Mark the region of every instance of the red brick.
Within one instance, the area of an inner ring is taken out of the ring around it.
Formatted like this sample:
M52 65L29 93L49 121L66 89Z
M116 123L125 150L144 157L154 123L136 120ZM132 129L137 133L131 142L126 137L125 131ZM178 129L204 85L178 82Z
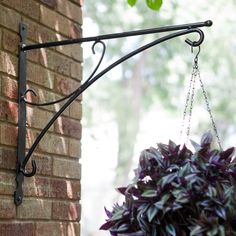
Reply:
M2 48L2 29L0 27L0 48Z
M15 173L8 173L10 172L5 173L1 171L0 172L0 194L3 195L8 195L12 196L15 190Z
M74 199L81 199L81 185L80 181L71 181L71 197Z
M49 134L46 134L44 138L43 138L39 144L39 150L45 152L57 154L62 155L68 155L68 139L55 135L51 134L47 133Z
M82 77L82 67L80 63L76 62L72 62L71 65L71 77L79 81L81 81Z
M51 192L50 185L50 181L48 178L44 178L37 176L30 178L26 178L24 181L24 186L23 191L25 196L36 197L50 197L51 194L49 193Z
M70 139L69 142L69 156L72 157L79 159L81 156L81 142L79 140L75 139Z
M22 2L22 12L28 16L36 20L39 20L40 15L40 11L39 7L40 7L39 3L37 3L37 2L33 0L29 0L25 1L26 0L21 0ZM14 0L12 1L16 2Z
M4 4L13 8L17 10L18 8L19 12L22 6L22 0L16 0L18 1L12 0L2 0L2 4L3 2Z
M40 0L42 3L55 10L57 7L58 2L57 4L58 1L56 0Z
M14 123L16 124L18 121L18 104L9 101L1 100L0 101L0 120L2 120Z
M74 92L78 87L79 89L80 83L67 77L65 77L57 75L55 81L55 91L62 94L67 95L72 94L70 93Z
M70 111L70 117L74 118L75 119L81 120L82 116L82 104L80 102L74 101L70 106L69 113Z
M39 65L32 63L29 62L27 66L27 79L32 82L45 87L51 89L53 88L54 78L54 73L44 68Z
M40 129L40 130L44 128L51 118L52 118L53 114L52 112L48 112L48 111L37 108L28 107L27 110L27 120L29 127L31 127L35 128ZM51 131L53 130L53 126L48 130Z
M71 54L72 58L80 62L84 61L83 60L83 52L82 48L80 44L76 44L76 45L71 46Z
M65 180L59 179L51 179L51 196L54 198L59 198L66 199L68 198L67 193L67 182Z
M72 20L78 22L76 23L82 24L82 13L81 8L77 5L69 1L59 0L58 1L58 11L64 15Z
M1 81L2 79L2 95L10 99L12 99L16 101L18 100L18 85L17 81L5 76L2 76Z
M60 35L56 33L52 30L48 29L48 28L38 24L38 23L31 20L25 17L24 16L23 21L27 27L27 38L30 40L42 43L42 42L46 42L57 41L59 36L60 37L61 37ZM39 50L34 50L37 51Z
M51 51L49 50L44 49L40 50L40 61L41 65L42 65L50 69L51 69L60 74L69 76L70 74L70 70L71 60L68 58L57 53Z
M21 20L21 16L13 10L2 6L1 4L0 6L0 13L1 11L0 18L0 25L1 25L18 33L19 29L19 24Z
M20 219L51 219L51 215L52 211L51 212L52 206L51 208L52 204L50 201L46 200L42 200L31 198L32 199L26 198L24 198L23 204L19 205L17 211L17 217Z
M80 224L76 222L69 222L67 225L67 236L75 236L80 235Z
M39 36L38 41L41 42L47 42L56 41L60 40L61 36L60 34L54 32L54 31L40 25L39 27L39 31L38 32Z
M70 23L69 28L70 26L69 31L69 36L72 38L81 38L82 36L82 29L79 27L81 26L75 23Z
M2 199L2 198L1 196L0 207L0 219L11 219L15 218L16 214L16 208L12 199Z
M21 223L17 223L13 222L11 223L0 223L0 235L3 236L35 236L35 230L34 223L26 223L28 222Z
M32 0L26 0L28 1L22 0L16 0L18 1L12 0L2 0L3 3L13 8L21 13L23 13L30 17L35 19L38 20L39 18L39 4Z
M0 51L0 72L3 72L13 76L18 76L18 62L17 58L7 53Z
M71 203L63 202L53 202L52 211L52 215L53 219L60 220L69 220L76 221L80 220L80 213L81 209L80 208L80 204L76 203L69 202Z
M66 223L62 222L37 222L36 225L36 236L58 236L67 235L66 232Z
M4 49L13 53L16 54L18 53L19 41L19 37L18 35L7 30L4 30L3 33L3 47Z
M75 179L79 180L81 177L81 167L80 163L76 160L71 161L73 160L54 158L53 163L53 172L54 176L61 177L69 178L71 179Z
M17 127L15 126L10 125L6 124L2 124L4 123L0 124L1 132L1 144L9 145L12 146L16 146L17 144L17 134L18 136Z
M67 57L71 57L72 53L72 47L73 49L72 45L67 45L65 46L59 46L55 48L56 50L57 51L64 55L69 56ZM60 35L58 35L58 39L55 41L59 41L64 40L69 38L67 38L63 37Z
M84 2L83 0L72 0L72 1L80 6L83 6Z
M39 62L39 50L29 50L31 51L27 51L27 60L37 63ZM33 44L31 41L27 41L26 44L28 45ZM27 63L27 67L28 69L28 65Z
M52 10L45 7L46 6L41 5L40 10L41 14L41 18L40 22L44 25L50 28L55 31L60 33L67 37L72 38L76 38L81 37L81 30L80 25L66 18L60 14Z
M0 147L0 168L3 169L8 169L15 170L16 166L17 157L16 150L13 150L2 147Z
M26 132L26 148L29 149L32 145L36 138L39 134L39 132L34 131L27 127ZM36 152L38 149L38 145L36 148Z
M40 9L41 15L40 21L43 25L48 26L48 27L69 37L70 35L70 29L71 21L68 19L67 19L58 13L52 10L45 7L46 6L41 5Z
M81 125L79 121L64 117L59 117L55 125L55 131L58 133L75 138L80 139L81 139L81 134L82 130Z
M51 197L55 198L66 199L80 199L80 194L81 188L80 183L79 181L58 179L51 179Z

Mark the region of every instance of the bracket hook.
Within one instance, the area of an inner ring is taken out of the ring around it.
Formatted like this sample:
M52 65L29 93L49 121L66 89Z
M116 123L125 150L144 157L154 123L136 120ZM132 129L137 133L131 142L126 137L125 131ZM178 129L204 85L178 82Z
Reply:
M202 30L200 29L195 29L195 33L196 31L199 35L200 36L198 40L197 41L193 41L189 39L187 39L184 41L192 47L195 47L200 46L204 39L204 34Z
M35 160L32 160L31 163L32 167L32 171L31 172L27 172L25 169L25 167L21 168L20 170L25 177L31 177L35 175L36 173L37 168Z
M29 93L29 92L35 96L36 98L37 96L36 92L32 89L27 89L22 96L22 100L23 98L24 102L29 103L26 98L27 93Z

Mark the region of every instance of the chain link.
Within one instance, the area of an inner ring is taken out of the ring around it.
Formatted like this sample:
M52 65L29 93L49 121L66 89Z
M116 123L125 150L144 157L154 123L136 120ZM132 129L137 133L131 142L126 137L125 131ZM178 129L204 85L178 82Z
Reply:
M203 94L206 106L212 125L219 147L222 151L222 148L220 138L217 129L216 124L213 117L209 102L208 96L201 78L200 71L198 65L198 56L200 51L200 47L199 50L197 54L194 59L194 62L191 77L189 86L186 98L184 109L182 122L180 134L180 138L182 138L184 128L186 120L188 107L189 108L188 117L188 123L186 129L187 140L186 141L188 142L190 134L191 124L192 113L194 100L195 95L195 91L196 79L200 82L200 86Z
M194 63L191 75L191 77L187 94L184 109L182 122L180 134L180 139L182 139L183 132L186 120L187 115L187 111L189 107L188 118L188 123L186 129L188 130L186 131L187 137L187 141L188 141L190 133L191 126L191 122L192 112L194 100L195 92L196 75L196 64Z
M222 147L220 139L216 125L215 121L214 120L210 106L209 101L206 90L205 89L204 85L202 81L199 69L197 71L197 76L200 83L200 84L204 98L207 109L208 112L211 120L212 125L216 138L217 138L217 142L219 146L220 150L222 150Z

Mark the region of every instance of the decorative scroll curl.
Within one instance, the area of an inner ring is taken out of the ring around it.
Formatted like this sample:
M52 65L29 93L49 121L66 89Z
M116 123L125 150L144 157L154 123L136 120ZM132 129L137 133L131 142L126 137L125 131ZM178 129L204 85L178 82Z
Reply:
M36 92L32 89L27 89L23 95L22 98L26 104L28 104L34 106L47 106L56 104L64 101L68 99L76 93L77 89L73 91L73 92L66 96L60 99L54 101L42 103L37 103L31 102L26 99L28 93L30 93L34 96L36 97L37 96ZM91 49L94 55L96 53L95 48L95 47L97 44L101 44L102 46L102 50L100 58L95 68L91 74L88 78L84 83L90 82L89 81L95 74L99 68L101 64L105 54L106 48L106 46L104 42L99 40L95 42L94 42Z

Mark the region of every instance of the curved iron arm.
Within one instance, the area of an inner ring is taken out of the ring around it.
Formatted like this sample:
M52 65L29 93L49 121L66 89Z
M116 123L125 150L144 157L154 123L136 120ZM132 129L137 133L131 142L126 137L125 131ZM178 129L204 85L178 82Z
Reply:
M30 177L36 174L36 163L33 159L31 162L32 168L31 172L26 171L26 166L35 149L45 134L56 120L71 103L91 85L105 74L123 62L147 49L176 37L192 33L196 33L199 35L199 39L195 41L191 41L189 38L184 41L192 47L198 47L204 40L204 32L198 28L212 25L211 21L179 25L162 27L158 28L134 31L112 34L104 35L93 37L75 39L29 45L25 45L26 37L26 25L20 23L20 35L21 39L19 61L19 98L18 100L19 104L18 135L18 156L16 172L16 190L14 194L14 200L16 205L22 204L23 194L22 184L25 177ZM94 70L85 82L77 89L70 94L63 98L55 101L44 103L32 103L26 100L26 94L29 92L36 96L36 93L30 89L26 90L26 52L35 49L52 47L80 43L84 42L94 42L92 48L93 53L95 53L95 47L99 42L103 47L100 59ZM102 40L105 40L124 37L165 32L169 32L174 30L175 32L155 40L133 51L117 60L101 71L102 72L97 73L103 59L105 53L106 47ZM35 140L28 152L25 157L26 137L26 104L41 106L50 105L67 100L60 109L51 119Z
M23 95L22 94L22 98L26 104L32 105L35 106L47 106L56 104L62 102L66 100L72 96L76 93L77 89L68 95L60 99L54 101L42 103L37 103L29 102L26 98L27 93L31 92L34 96L38 96L37 95L35 91L31 89L27 89ZM97 71L101 64L105 54L106 48L106 47L105 43L99 40L99 41L94 42L94 43L92 46L92 51L94 55L95 53L95 47L99 42L102 46L102 52L99 60L95 68L91 74L88 78L84 83L87 83L94 75Z
M177 37L187 34L194 33L194 32L199 34L199 40L193 42L189 40L188 41L189 44L194 47L201 45L204 39L204 34L202 30L198 29L188 29L165 36L145 45L135 50L119 59L110 65L95 76L83 84L76 90L74 92L70 98L51 119L45 127L41 132L29 150L23 162L22 168L24 169L27 163L38 144L48 130L55 121L72 102L81 94L91 85L105 74L115 67L128 59L145 50L163 42L171 39Z

